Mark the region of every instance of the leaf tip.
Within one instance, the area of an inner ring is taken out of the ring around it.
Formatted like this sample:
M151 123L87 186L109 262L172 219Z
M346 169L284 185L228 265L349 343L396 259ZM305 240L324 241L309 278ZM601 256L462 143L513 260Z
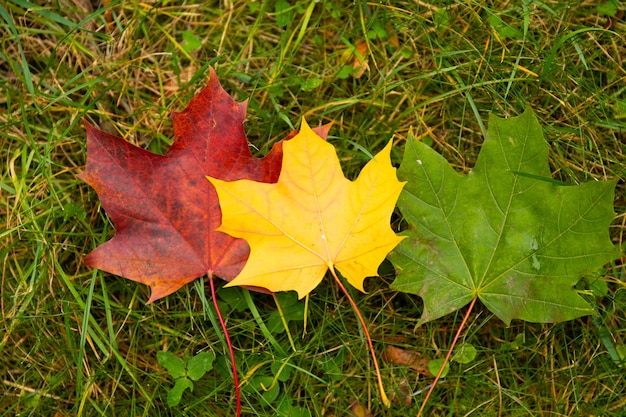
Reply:
M309 125L304 116L303 116L301 120L301 124L300 131L307 132L311 131L312 133L312 130Z

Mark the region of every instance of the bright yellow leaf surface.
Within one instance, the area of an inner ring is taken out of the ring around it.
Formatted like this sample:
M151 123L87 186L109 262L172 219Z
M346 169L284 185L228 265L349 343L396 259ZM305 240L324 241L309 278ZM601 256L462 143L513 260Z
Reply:
M386 256L402 239L394 233L390 226L390 218L404 183L399 182L390 160L391 142L364 167L356 181L345 179L334 146L317 136L303 120L301 132L283 144L283 163L278 183L270 184L244 180L229 182L207 177L217 190L222 212L222 225L216 230L247 240L251 250L248 261L238 276L228 286L242 285L264 287L274 292L296 290L300 299L311 292L320 282L328 269L336 269L355 287L362 291L365 277L376 275L379 266Z

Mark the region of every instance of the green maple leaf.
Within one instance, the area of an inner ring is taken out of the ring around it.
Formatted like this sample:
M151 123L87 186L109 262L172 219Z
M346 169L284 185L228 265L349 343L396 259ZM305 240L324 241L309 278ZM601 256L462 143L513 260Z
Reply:
M431 321L464 306L476 297L492 312L507 324L516 318L532 322L557 322L595 313L593 309L573 287L583 275L591 273L618 256L609 236L608 227L613 217L614 181L600 181L565 187L551 179L548 163L548 147L539 124L529 107L522 115L504 120L491 115L488 134L473 170L467 175L456 173L441 155L417 140L408 139L403 160L398 172L399 179L407 182L397 204L409 225L406 237L389 257L397 269L397 278L391 287L399 291L417 294L423 299L425 306L421 322Z

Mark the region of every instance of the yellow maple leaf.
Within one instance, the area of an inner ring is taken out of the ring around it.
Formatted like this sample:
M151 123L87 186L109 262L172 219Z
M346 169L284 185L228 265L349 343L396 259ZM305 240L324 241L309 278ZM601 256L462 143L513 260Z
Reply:
M314 133L303 118L301 131L293 138L283 144L283 161L278 183L270 184L244 180L229 182L207 177L217 190L222 213L222 224L217 230L246 240L250 246L249 258L241 273L227 286L260 286L274 292L296 290L300 299L311 292L320 282L328 269L335 275L335 268L355 287L364 292L363 282L366 277L377 275L377 269L386 256L403 238L395 234L390 226L390 218L404 183L399 182L390 160L391 142L365 166L355 182L344 178L334 147Z

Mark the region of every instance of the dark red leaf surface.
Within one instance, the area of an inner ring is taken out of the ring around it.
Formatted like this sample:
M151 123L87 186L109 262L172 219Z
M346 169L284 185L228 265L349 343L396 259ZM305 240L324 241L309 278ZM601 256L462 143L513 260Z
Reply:
M175 140L165 155L154 154L137 147L120 138L101 131L87 123L87 168L79 177L95 189L105 210L115 225L116 235L87 256L85 264L151 286L152 292L149 303L172 293L200 276L211 274L229 281L239 273L248 257L249 248L246 242L214 230L221 224L221 212L216 192L205 176L210 176L225 180L249 179L264 182L275 182L278 178L282 160L282 145L279 141L265 158L254 158L250 153L243 126L246 110L246 102L236 103L222 88L212 68L208 86L193 99L184 111L173 114Z

